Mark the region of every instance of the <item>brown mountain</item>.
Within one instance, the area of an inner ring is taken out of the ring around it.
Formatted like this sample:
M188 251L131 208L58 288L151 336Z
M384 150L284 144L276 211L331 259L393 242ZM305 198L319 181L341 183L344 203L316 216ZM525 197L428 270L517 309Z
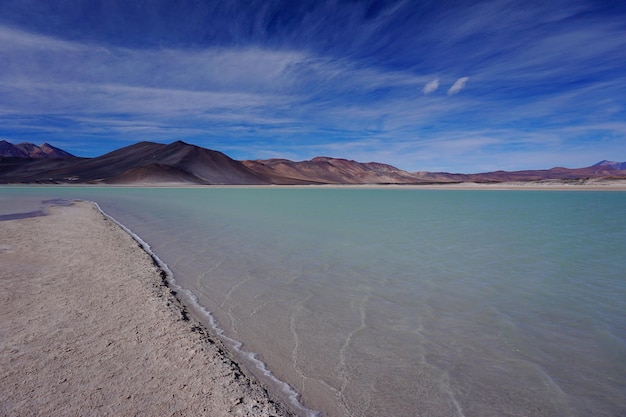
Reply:
M45 158L60 159L73 158L74 156L67 152L46 143L40 146L35 145L31 143L26 142L14 145L5 140L0 140L0 157L38 158L36 159Z
M280 184L314 183L333 184L444 184L468 182L487 183L492 183L518 181L573 180L596 178L607 178L626 179L626 163L603 161L590 167L573 169L559 167L545 170L507 171L500 171L472 174L455 174L443 172L407 172L386 164L376 163L361 163L354 161L324 157L319 157L311 160L298 162L282 159L243 161L246 166L253 170L262 174L273 183Z
M570 168L557 167L544 170L500 171L472 174L425 173L421 178L439 178L455 182L466 182L470 181L480 183L515 182L541 181L550 180L562 180L566 181L596 178L610 178L621 179L626 178L626 170L619 169L620 163L614 163L617 165L602 165L596 164L590 167L569 169Z
M605 160L603 160L593 165L592 167L596 167L596 168L600 167L609 168L613 168L619 170L626 170L626 162L617 162Z
M140 142L95 158L78 158L59 150L58 155L70 155L70 157L37 157L24 155L40 155L36 148L50 156L54 153L44 151L45 144L40 147L12 145L4 140L0 142L0 164L0 183L63 183L150 184L161 183L249 185L256 184L276 184L285 185L308 184L436 184L470 182L493 183L512 181L533 181L556 180L562 181L583 180L594 178L613 178L626 179L626 162L602 161L590 167L573 169L559 167L545 170L499 171L474 174L454 174L442 172L407 172L389 165L374 162L364 163L338 158L318 157L308 161L297 162L284 159L237 161L219 152L192 145L179 141L168 145L149 142Z
M402 184L419 182L413 175L392 166L380 163L361 163L350 160L325 157L317 157L309 161L296 162L284 159L278 159L247 161L243 161L244 165L252 170L261 174L276 184L318 183L324 184Z
M17 158L8 158L0 164L0 181L5 182L89 183L132 183L138 181L144 183L166 183L170 182L200 184L269 184L266 180L258 174L250 170L241 163L230 158L222 153L191 145L180 141L167 145L148 142L141 142L95 158L79 158L60 164L52 164L51 160L41 161L33 159L23 161L16 161ZM10 168L3 169L3 165Z

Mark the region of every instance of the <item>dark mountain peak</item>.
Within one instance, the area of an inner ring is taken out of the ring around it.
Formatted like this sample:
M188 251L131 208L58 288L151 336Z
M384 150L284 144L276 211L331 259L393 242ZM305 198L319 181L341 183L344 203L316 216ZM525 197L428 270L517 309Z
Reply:
M591 166L593 167L600 168L605 168L621 170L626 170L626 162L617 162L613 161L603 160Z
M44 154L46 154L48 158L62 158L62 159L75 157L75 156L66 151L59 148L53 146L47 143L44 143L39 147Z
M185 142L181 140L176 141L166 145L165 146L162 151L164 155L169 153L173 155L179 155L179 156L196 154L201 152L210 151L209 149L203 148L196 145L190 144Z
M165 149L169 151L178 151L185 150L189 152L203 152L207 151L214 152L218 152L212 150L195 145L187 143L181 140L176 141L171 143L167 145Z
M131 155L134 156L138 155L149 156L152 154L161 150L167 146L163 144L146 141L141 141L115 150L103 155L97 158L108 158L112 157L116 158L122 156L127 157Z
M40 159L62 159L73 158L74 155L46 143L40 146L27 142L25 142L14 145L3 139L0 143L0 156L9 157L31 158Z
M168 149L177 149L175 150L187 148L192 149L197 148L197 146L189 144L181 140L176 141L166 145L167 150Z
M177 152L184 151L192 153L205 153L218 154L227 156L221 152L214 150L202 147L192 144L190 144L181 140L176 141L171 143L165 146L165 150L171 152Z
M231 160L231 158L221 152L187 143L181 140L179 140L164 146L166 147L162 150L162 154L171 158L177 158L180 160L188 160L197 158L222 159L227 159Z
M617 164L617 162L610 161L606 160L603 160L599 162L591 166L594 166L592 167L603 166Z
M5 157L13 157L26 158L29 156L25 152L11 143L5 140L0 140L0 156Z
M150 141L140 141L138 142L137 142L128 146L128 147L143 146L148 146L152 145L157 146L165 146L165 145Z
M30 154L31 153L36 152L40 150L39 146L36 145L28 142L23 142L16 145L15 146L20 149L21 149L25 152Z

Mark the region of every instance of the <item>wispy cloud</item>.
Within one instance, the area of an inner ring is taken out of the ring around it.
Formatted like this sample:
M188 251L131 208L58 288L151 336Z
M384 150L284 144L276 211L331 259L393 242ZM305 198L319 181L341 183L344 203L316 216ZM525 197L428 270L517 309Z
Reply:
M430 81L424 86L423 93L425 94L429 94L434 92L438 89L439 85L439 79L437 78Z
M621 58L626 47L626 31L619 13L610 12L586 0L561 0L529 4L516 0L477 1L470 4L442 2L420 5L407 1L375 3L320 1L312 5L296 2L287 7L274 1L259 2L259 7L243 7L243 1L187 6L170 12L155 2L150 20L133 13L115 15L116 6L101 10L101 26L85 23L70 0L57 10L42 0L14 4L8 12L0 5L0 136L51 140L52 135L78 149L110 150L122 142L137 140L169 141L182 138L204 146L233 151L233 157L250 158L280 154L302 160L324 153L358 160L379 160L411 170L432 169L475 172L481 169L527 167L553 156L556 164L604 153L603 159L624 152L623 127L626 97L626 62ZM41 6L41 15L30 14L33 3ZM17 9L22 9L21 19L11 20Z
M454 95L458 93L463 89L465 88L466 84L469 79L469 77L464 77L457 79L454 84L450 87L447 93L450 97L450 95Z
M246 48L218 48L199 51L173 50L135 50L123 48L96 46L61 40L0 27L0 39L4 53L12 58L12 67L0 74L0 89L4 98L0 103L0 111L17 114L51 114L78 119L87 116L93 121L100 117L108 124L113 114L123 119L136 119L139 125L162 126L180 123L185 118L189 125L220 119L223 124L271 125L273 129L281 123L293 130L293 124L308 125L312 119L330 128L336 123L344 124L341 119L333 120L332 114L355 103L369 109L371 104L381 103L423 84L427 78L400 71L381 71L374 68L363 68L348 60L336 60L295 52ZM379 108L378 115L386 112Z

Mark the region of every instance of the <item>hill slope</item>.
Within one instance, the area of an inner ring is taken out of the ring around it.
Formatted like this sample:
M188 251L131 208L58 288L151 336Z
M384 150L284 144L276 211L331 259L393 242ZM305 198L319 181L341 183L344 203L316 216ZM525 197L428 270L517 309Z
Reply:
M374 162L368 163L361 163L349 160L325 157L318 157L308 161L296 162L284 159L278 159L247 161L243 161L244 165L270 179L277 184L317 183L328 184L402 184L420 182L414 176L393 166Z
M454 174L443 172L406 172L390 165L375 162L363 163L339 158L321 157L299 162L281 159L236 161L219 152L178 141L167 145L149 142L140 142L94 158L79 158L46 144L40 147L30 144L13 145L5 141L0 141L0 183L84 183L99 184L194 184L257 185L270 184L288 185L307 184L438 184L467 182L490 183L517 181L535 181L556 180L560 181L583 180L594 178L626 179L626 162L602 161L589 167L573 169L559 167L545 170L499 171L474 174Z
M145 183L177 182L201 184L268 184L261 176L245 167L241 162L236 161L221 153L178 141L168 145L146 142L141 142L109 153L96 158L81 158L61 164L46 163L34 160L16 161L17 158L10 158L1 165L10 165L13 169L0 170L0 178L3 182L104 183L131 183L139 178Z
M61 149L55 147L46 143L40 146L35 145L31 143L26 142L14 145L5 140L0 140L0 157L37 158L35 159L45 158L60 159L73 158L73 155Z

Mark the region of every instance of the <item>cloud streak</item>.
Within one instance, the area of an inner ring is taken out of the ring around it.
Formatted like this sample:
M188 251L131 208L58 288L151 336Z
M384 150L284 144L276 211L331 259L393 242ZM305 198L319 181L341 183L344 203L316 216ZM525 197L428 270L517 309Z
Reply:
M469 79L469 77L464 77L457 79L453 85L448 89L447 95L451 96L452 95L458 94L462 89L464 89Z
M274 1L253 2L253 8L234 0L225 4L183 3L173 11L168 0L155 1L139 14L139 5L114 0L93 16L81 14L78 0L70 0L53 9L47 2L32 0L29 7L17 1L0 4L0 136L9 139L74 143L68 150L89 149L88 156L111 150L123 141L184 139L205 146L234 152L231 156L242 159L277 154L303 159L335 151L348 158L386 162L411 170L436 169L472 172L515 154L543 156L517 161L521 170L553 153L556 165L594 147L607 158L625 150L616 140L622 133L626 98L626 64L621 57L626 49L626 32L623 11L580 0L530 3L513 0L477 1L469 5L440 3L419 5L413 2L299 2L286 6ZM562 134L558 146L528 139L534 137L548 138L547 131ZM602 131L591 126L607 126Z
M423 91L424 94L430 94L434 92L438 89L439 85L439 79L437 78L430 81L424 86Z

